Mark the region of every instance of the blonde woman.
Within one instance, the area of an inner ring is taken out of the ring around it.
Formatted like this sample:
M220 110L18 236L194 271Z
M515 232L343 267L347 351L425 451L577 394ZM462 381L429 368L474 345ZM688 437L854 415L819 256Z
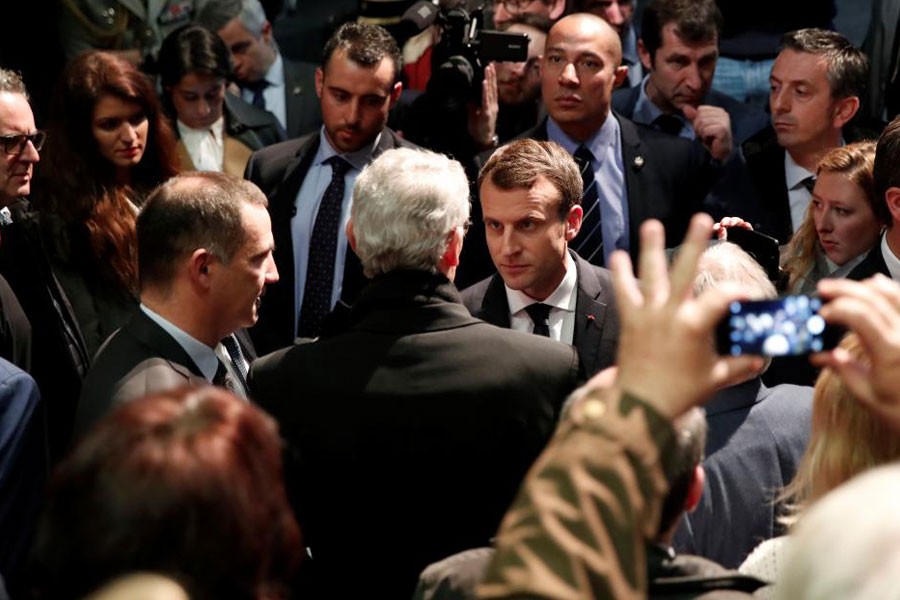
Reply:
M787 277L787 291L794 293L814 293L817 281L825 277L845 277L865 256L878 241L886 224L874 209L875 194L873 176L875 141L864 141L836 148L825 155L818 164L816 181L804 221L782 252L782 269Z

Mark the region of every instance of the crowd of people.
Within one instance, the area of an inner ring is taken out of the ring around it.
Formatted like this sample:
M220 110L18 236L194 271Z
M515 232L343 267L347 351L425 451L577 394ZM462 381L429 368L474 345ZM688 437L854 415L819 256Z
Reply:
M363 3L357 15L320 14L300 0L63 0L54 12L63 59L51 94L31 97L29 79L0 60L0 599L111 598L276 600L298 598L659 598L726 597L898 598L890 567L900 562L900 545L889 539L890 498L868 499L896 491L900 394L894 371L900 361L900 123L893 82L883 72L897 61L884 23L897 19L891 2L874 2L871 34L862 45L836 29L833 1L773 7L768 19L714 0L520 0ZM836 348L791 357L717 354L716 331L731 303L817 294ZM319 18L324 40L311 56L299 52L296 18ZM497 32L525 42L518 57L486 61Z

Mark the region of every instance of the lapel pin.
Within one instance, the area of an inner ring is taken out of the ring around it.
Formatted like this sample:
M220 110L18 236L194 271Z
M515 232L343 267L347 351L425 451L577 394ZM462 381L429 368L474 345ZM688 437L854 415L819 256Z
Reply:
M644 160L642 156L638 155L633 159L633 164L636 169L638 169L642 168L644 164Z
M297 85L292 88L292 95L301 95L303 90L301 86Z
M595 320L595 316L592 314L588 314L587 316L587 320L590 322L592 322Z

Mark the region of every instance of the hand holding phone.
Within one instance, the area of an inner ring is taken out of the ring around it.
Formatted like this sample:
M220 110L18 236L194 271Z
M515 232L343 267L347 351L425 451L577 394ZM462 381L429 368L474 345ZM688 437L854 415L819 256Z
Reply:
M823 303L817 295L792 295L768 300L733 302L729 307L728 312L717 326L717 349L719 354L735 356L746 355L778 356L803 355L833 348L837 342L838 335L836 330L828 325L818 313Z

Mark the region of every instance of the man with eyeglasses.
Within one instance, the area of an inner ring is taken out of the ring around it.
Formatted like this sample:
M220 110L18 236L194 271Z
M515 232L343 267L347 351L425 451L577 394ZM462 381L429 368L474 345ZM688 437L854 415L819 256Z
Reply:
M0 357L0 448L4 448L0 469L0 519L0 570L13 596L20 592L22 569L32 537L49 468L47 451L48 429L67 417L56 409L62 401L73 404L72 388L77 393L81 377L46 343L50 332L55 330L54 315L46 311L48 296L43 274L50 272L39 245L26 238L26 227L37 223L29 218L25 198L30 192L34 166L40 159L38 152L46 136L37 130L25 86L20 76L11 70L0 68ZM64 397L62 386L71 386Z
M543 16L553 21L558 20L564 14L566 6L566 0L493 0L493 22L496 27L502 29L515 15L530 14L535 14Z
M30 364L24 368L33 375L40 388L46 413L48 443L52 459L58 459L68 447L74 415L75 404L89 360L80 331L67 298L51 270L42 243L37 213L31 211L28 200L35 166L40 160L39 151L45 143L46 135L37 129L26 88L20 76L11 70L0 68L0 223L0 273L8 282L23 308L31 327Z

